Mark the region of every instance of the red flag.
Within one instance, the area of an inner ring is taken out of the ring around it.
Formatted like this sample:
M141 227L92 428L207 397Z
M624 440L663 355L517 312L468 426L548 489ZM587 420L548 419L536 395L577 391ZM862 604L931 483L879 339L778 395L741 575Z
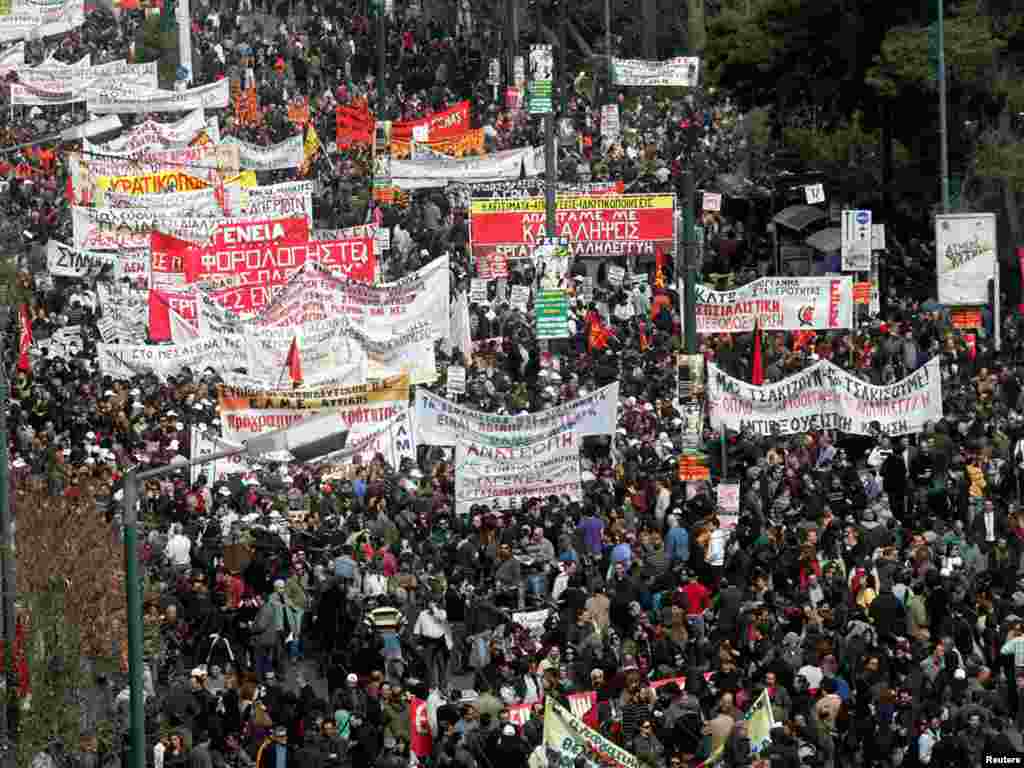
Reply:
M596 350L602 350L607 348L608 342L611 335L610 330L605 327L602 321L599 317L594 317L591 322L588 338L588 349L591 354Z
M664 289L666 281L665 278L665 256L662 250L659 247L656 251L656 266L654 278L654 287L657 289Z
M21 330L19 342L19 351L18 370L28 372L31 368L29 359L28 351L33 341L32 329L27 304L22 304L19 311L21 324Z
M300 353L296 338L293 338L286 362L292 382L296 384L302 382L303 379L301 365Z
M757 385L763 384L764 376L762 354L762 331L758 323L755 327L753 346L752 384Z
M410 701L409 711L410 723L410 747L412 752L419 757L425 757L431 755L433 750L432 736L428 716L427 702L413 696Z

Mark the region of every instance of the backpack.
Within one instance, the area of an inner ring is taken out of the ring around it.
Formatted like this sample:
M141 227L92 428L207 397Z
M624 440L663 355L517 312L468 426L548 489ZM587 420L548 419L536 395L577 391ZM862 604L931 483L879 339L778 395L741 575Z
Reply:
M490 645L488 638L483 633L472 638L468 662L469 666L477 670L483 669L489 665L491 660Z

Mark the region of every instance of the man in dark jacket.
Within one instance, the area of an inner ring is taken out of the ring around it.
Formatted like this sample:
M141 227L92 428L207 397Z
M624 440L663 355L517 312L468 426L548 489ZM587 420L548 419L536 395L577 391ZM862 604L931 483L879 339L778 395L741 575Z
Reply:
M885 583L880 586L880 591L876 598L870 605L869 614L881 640L905 635L907 626L907 613L906 608L903 604L893 593L891 584Z

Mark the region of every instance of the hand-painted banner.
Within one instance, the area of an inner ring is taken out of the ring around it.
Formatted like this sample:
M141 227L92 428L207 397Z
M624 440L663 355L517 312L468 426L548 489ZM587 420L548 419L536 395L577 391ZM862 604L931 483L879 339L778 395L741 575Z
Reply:
M516 416L491 414L466 408L425 390L417 390L415 421L418 441L422 444L456 446L459 438L493 446L521 446L570 428L580 437L613 434L616 428L619 393L619 383L614 383L582 398L536 413Z
M184 322L191 328L193 336L199 336L196 302L191 292L179 292L155 288L151 288L148 293L148 322L150 339L155 342L176 341L172 332L172 316Z
M237 146L220 144L140 152L140 156L124 157L100 156L80 157L78 161L87 166L86 170L93 176L133 176L169 170L187 170L191 175L201 178L217 178L209 172L214 171L221 176L239 172L239 151Z
M490 182L519 179L521 175L537 176L543 170L543 155L541 149L527 148L508 150L480 157L420 160L416 161L395 159L391 160L391 176L393 185L404 190L412 190L424 188L443 187L453 182Z
M391 135L392 142L410 143L414 138L414 132L419 132L425 127L427 131L426 141L429 142L458 137L470 129L470 105L468 101L462 101L446 110L434 114L427 117L395 122L392 124Z
M658 250L671 255L674 247L674 195L629 195L564 196L557 198L556 236L568 240L570 253L575 258L639 255L655 256ZM524 199L478 199L471 202L470 215L473 252L476 259L500 257L506 260L532 258L534 248L547 237L544 198Z
M377 233L378 227L375 223L367 224L338 229L317 229L313 231L312 239L317 240L328 240L354 238L369 237L375 237Z
M938 302L951 305L989 305L988 282L998 273L996 216L992 213L972 213L968 214L946 214L937 216L935 224L936 248L936 267L938 283Z
M101 176L96 178L97 197L95 202L98 207L111 207L106 198L108 192L123 195L134 195L175 194L181 192L193 192L207 189L211 186L208 181L189 174L182 169L158 171L146 174L127 176Z
M19 74L19 82L11 85L11 105L16 106L54 106L86 102L90 94L100 89L116 86L123 87L155 88L157 84L157 73L156 62L135 65L122 61L97 66L70 76L57 71L46 71L30 70Z
M289 358L293 343L297 346L301 363L304 385L317 386L329 383L342 386L360 385L366 383L368 365L366 349L349 335L350 324L345 317L323 322L306 324L298 329L247 328L242 336L247 362L247 375L265 386L278 386L289 365Z
M87 156L103 155L128 157L144 151L177 149L187 147L205 127L204 111L198 108L177 122L166 124L148 120L135 127L120 137L101 145L96 145L86 140L83 144L83 150Z
M349 442L358 440L380 429L397 415L408 409L410 385L407 376L376 383L349 387L325 387L295 390L266 390L220 387L219 402L224 438L240 444L252 437L288 427L322 413L338 412L341 424L350 430Z
M153 373L162 379L177 374L186 366L197 373L209 368L218 373L240 367L243 353L239 341L230 337L222 337L215 339L201 339L188 345L157 345L97 344L97 359L101 373L116 378L131 378L137 375Z
M853 327L853 282L851 276L827 277L762 278L732 291L717 291L702 285L697 285L695 314L698 333L739 332L752 331L757 323L763 330L830 330Z
M25 42L21 42L9 47L0 53L0 72L4 77L11 70L20 68L31 69L24 66L25 46Z
M548 697L546 701L543 735L545 746L548 754L553 753L558 756L555 762L549 756L548 763L560 766L573 766L578 758L584 758L587 768L642 768L642 763L633 755L585 724L582 719L555 702L553 697Z
M197 109L226 109L230 101L230 81L226 78L214 83L180 91L170 91L155 89L102 90L91 94L88 100L88 111L94 114L123 113L143 114L147 113L187 111Z
M65 34L83 25L85 18L85 0L62 0L64 1L40 3L24 2L14 3L6 15L0 16L0 41L6 41L28 39L43 39ZM46 63L47 67L61 63L54 60Z
M649 87L658 86L676 86L695 87L699 82L700 59L696 57L677 57L663 61L613 58L613 80L616 85Z
M418 142L410 143L392 140L390 147L392 158L404 159L413 156L412 147L424 147L435 153L456 158L463 157L468 154L478 154L484 151L484 128L469 130L455 137L429 141L422 143Z
M304 158L304 145L303 138L300 133L274 145L265 147L251 144L230 136L223 139L222 144L233 144L239 147L241 168L260 171L282 170L299 167L302 163Z
M232 475L241 475L241 480L256 480L260 467L260 462L250 459L244 452L238 455L219 459L191 467L192 482L196 482L200 475L206 476L210 486L229 481ZM191 446L190 456L194 461L205 456L239 447L216 436L212 429L202 430L193 425L190 430Z
M216 189L208 187L192 191L147 193L136 195L129 193L108 191L105 195L106 206L110 208L139 209L151 210L167 217L188 217L197 216L221 218L224 214L223 208L217 199Z
M313 212L313 186L311 182L301 181L293 181L271 185L248 188L244 186L225 190L226 206L232 216L253 219L271 219L305 217L309 225L312 226Z
M54 276L77 278L98 274L106 266L110 266L113 270L114 279L120 279L118 272L119 258L117 254L105 253L90 251L81 251L51 238L47 245L47 265L49 273Z
M710 420L713 427L725 426L735 431L745 431L762 436L796 434L822 430L832 430L861 435L880 433L895 436L920 432L926 422L934 422L943 416L942 389L938 358L934 357L924 366L900 381L884 386L871 385L827 361L820 361L809 368L775 383L756 386L731 377L713 364L709 366L707 394Z
M208 239L225 220L207 216L174 218L163 215L161 210L121 208L89 208L74 206L72 210L72 218L75 248L83 250L151 249L151 236L157 231L168 233L172 236L192 242L202 242ZM185 282L183 276L175 282Z
M482 504L493 508L508 509L534 497L546 498L552 495L578 500L581 496L581 481L578 437L572 429L518 447L494 447L488 444L459 439L456 445L455 460L455 492L457 513L468 514L473 505Z

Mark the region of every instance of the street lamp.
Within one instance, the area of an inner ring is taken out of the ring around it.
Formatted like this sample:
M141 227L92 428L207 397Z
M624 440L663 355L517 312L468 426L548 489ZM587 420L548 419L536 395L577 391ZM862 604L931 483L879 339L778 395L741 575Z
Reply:
M347 443L348 429L338 413L329 413L309 419L291 427L254 437L243 445L186 460L174 460L169 464L141 471L134 468L125 473L123 480L123 514L127 602L129 682L129 753L128 768L146 768L143 670L143 630L141 584L138 574L138 502L140 485L146 481L188 468L244 454L257 459L275 453L285 452L297 461L310 461L342 450ZM6 451L6 441L0 449ZM6 460L1 465L6 470Z

